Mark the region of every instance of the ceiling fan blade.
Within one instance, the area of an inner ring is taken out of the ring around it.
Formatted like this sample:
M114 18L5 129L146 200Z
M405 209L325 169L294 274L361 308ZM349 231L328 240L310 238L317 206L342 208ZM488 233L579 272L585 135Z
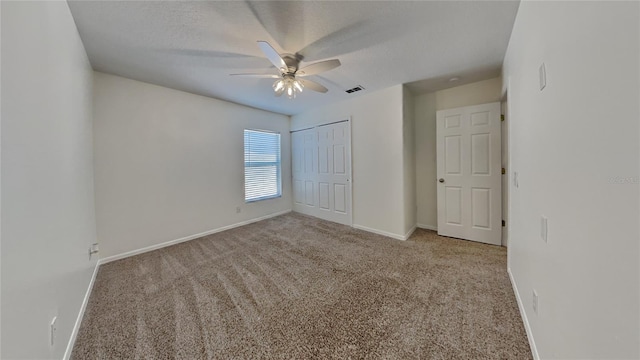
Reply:
M266 41L258 41L258 45L269 60L277 69L284 72L288 68L285 62L275 49Z
M307 66L303 68L296 72L296 76L304 77L305 76L313 75L327 71L335 68L341 65L340 61L337 59L331 59L333 60L328 60L315 63Z
M303 83L304 88L307 88L311 90L323 93L327 93L328 89L322 85L316 82L309 80L298 80Z
M245 73L241 73L239 74L230 74L230 76L246 77L257 78L268 78L279 79L281 76L274 74L259 74Z

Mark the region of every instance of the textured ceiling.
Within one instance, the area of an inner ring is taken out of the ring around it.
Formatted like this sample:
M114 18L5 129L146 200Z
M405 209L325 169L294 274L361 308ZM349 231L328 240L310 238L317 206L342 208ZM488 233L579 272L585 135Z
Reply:
M504 56L519 3L515 1L355 1L296 1L290 2L258 1L69 1L71 10L94 70L290 115L299 113L313 107L352 97L394 85L408 83L413 92L427 92L497 76ZM278 73L258 48L256 40L267 40L280 53L297 53L305 56L302 65L337 57L343 65L323 74L308 77L328 87L330 92L322 94L307 90L292 100L285 97L276 98L271 87L272 79L230 77L229 73ZM343 91L361 84L366 90L349 95ZM447 81L452 76L460 76L460 81L453 83Z

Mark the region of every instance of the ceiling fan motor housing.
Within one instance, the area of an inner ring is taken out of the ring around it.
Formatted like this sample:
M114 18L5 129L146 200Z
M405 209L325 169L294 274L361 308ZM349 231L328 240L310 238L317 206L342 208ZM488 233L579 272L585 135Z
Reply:
M288 68L286 72L287 73L293 74L298 71L300 62L302 61L303 57L302 55L296 54L282 54L281 56Z

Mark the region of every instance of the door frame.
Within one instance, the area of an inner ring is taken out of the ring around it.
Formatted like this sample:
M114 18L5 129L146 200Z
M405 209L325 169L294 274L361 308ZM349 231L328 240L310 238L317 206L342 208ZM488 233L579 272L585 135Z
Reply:
M502 181L506 183L507 200L506 205L507 209L503 209L503 214L506 214L506 229L507 241L506 245L507 251L507 268L509 272L511 268L511 248L510 244L512 241L513 218L512 213L513 206L514 182L515 171L512 159L513 150L512 137L513 128L512 123L512 105L509 94L511 86L511 77L508 77L503 83L503 88L501 102L505 102L506 106L505 122L507 122L506 143L507 147L506 166L506 174L502 177Z
M506 170L501 179L502 187L502 216L505 223L503 228L501 246L509 248L508 247L510 237L511 219L510 213L511 205L511 196L510 181L512 173L510 159L511 149L510 137L511 127L509 122L510 120L510 111L508 99L508 89L506 89L500 102L501 104L501 115L505 118L501 123L502 140L501 153L502 166Z

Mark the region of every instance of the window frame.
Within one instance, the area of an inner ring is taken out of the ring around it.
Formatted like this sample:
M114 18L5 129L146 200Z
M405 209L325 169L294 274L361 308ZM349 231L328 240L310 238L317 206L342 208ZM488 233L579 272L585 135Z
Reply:
M253 128L243 128L243 181L244 203L252 203L264 200L282 198L282 136L280 132L272 130L259 129ZM276 194L249 199L247 199L247 186L246 145L246 135L247 131L254 132L277 135L278 137L278 156L276 164L276 182L277 190Z

